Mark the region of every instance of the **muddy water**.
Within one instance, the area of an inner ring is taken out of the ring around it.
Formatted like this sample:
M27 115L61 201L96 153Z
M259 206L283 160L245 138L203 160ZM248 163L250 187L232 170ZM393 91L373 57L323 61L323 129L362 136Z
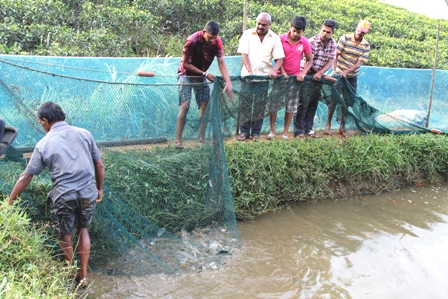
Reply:
M448 297L448 218L448 186L419 188L367 197L356 200L342 200L312 204L304 204L292 209L265 215L254 221L239 223L242 242L242 248L235 250L223 268L187 274L178 277L154 275L140 277L108 276L93 273L94 284L89 291L91 298L274 298L382 298L444 298Z

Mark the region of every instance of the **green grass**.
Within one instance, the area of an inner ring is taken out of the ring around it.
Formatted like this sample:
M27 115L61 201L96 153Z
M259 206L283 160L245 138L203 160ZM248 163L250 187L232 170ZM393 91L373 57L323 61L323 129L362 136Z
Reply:
M83 296L73 286L73 274L75 270L75 266L66 266L60 261L53 259L51 251L44 247L44 244L51 239L46 233L46 229L37 224L32 223L24 211L18 206L8 206L4 200L0 205L0 279L0 298L79 298Z
M242 219L253 219L261 214L303 201L313 201L371 194L421 184L437 184L447 179L448 159L448 139L443 135L421 134L399 135L381 135L373 134L360 137L354 137L343 141L332 138L324 138L303 142L296 140L286 142L277 140L266 143L235 143L226 145L226 155L237 218Z

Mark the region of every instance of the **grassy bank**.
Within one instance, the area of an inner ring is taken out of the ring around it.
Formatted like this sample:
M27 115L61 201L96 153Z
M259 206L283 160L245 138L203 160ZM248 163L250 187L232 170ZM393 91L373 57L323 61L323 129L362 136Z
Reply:
M301 202L354 197L412 186L428 184L438 184L447 180L448 158L448 138L444 135L421 134L409 135L369 135L341 140L334 137L305 140L281 140L254 142L234 142L226 145L226 156L237 218L241 220L253 219L262 214ZM75 290L71 287L73 268L62 266L61 262L52 258L53 253L44 246L50 238L47 234L48 230L32 223L21 208L8 206L4 203L9 193L8 188L2 188L4 192L0 212L1 237L0 242L0 298L76 298ZM123 187L120 193L126 194L127 185L136 199L157 197L148 191L150 180L156 180L157 170L154 165L146 169L141 161L129 161L113 171L115 157L105 155L105 162L109 168L109 179L125 176L122 181ZM45 195L52 183L47 174L35 178L27 190L30 197L40 199L36 201L40 208L30 206L27 211L34 219L44 205ZM23 163L4 162L0 179L5 185L12 186L24 167ZM173 166L173 171L180 177L192 177L192 168L183 173ZM158 159L154 151L149 151L143 156L151 156L154 160ZM133 171L121 169L126 166L138 169ZM169 151L174 149L167 147L156 151ZM178 159L168 162L176 164L184 160ZM176 152L177 155L186 155L188 151ZM146 185L137 183L147 180ZM160 179L174 176L168 174Z
M241 219L252 219L268 211L275 210L302 201L316 201L322 199L335 199L343 197L353 197L411 186L426 184L437 184L448 179L448 139L443 135L421 134L411 135L371 135L340 140L333 138L324 138L302 142L301 140L285 141L280 140L256 143L234 143L226 145L227 161L237 217Z
M63 263L52 258L52 254L44 245L49 239L44 228L39 225L33 224L22 209L16 206L8 206L4 200L0 205L0 298L8 299L11 298L79 298L83 296L73 286L73 274L76 269L72 266L64 266Z

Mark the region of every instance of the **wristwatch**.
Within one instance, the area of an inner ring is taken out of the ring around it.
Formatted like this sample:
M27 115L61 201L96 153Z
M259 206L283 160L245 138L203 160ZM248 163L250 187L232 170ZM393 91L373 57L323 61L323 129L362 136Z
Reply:
M203 72L203 77L207 77L207 72Z

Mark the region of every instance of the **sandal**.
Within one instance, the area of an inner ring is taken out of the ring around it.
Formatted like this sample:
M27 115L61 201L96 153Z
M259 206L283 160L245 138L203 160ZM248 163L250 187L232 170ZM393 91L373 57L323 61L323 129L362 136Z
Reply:
M260 140L260 136L259 135L255 135L254 137L253 135L253 141L255 142Z
M313 138L319 138L319 136L313 131L311 131L308 133L308 137L309 136Z
M306 138L304 134L298 134L300 135L296 135L295 138L298 139L305 140Z
M282 140L287 140L290 138L288 136L284 135L282 135Z
M238 136L237 139L239 141L245 141L247 138L248 137L244 134L242 134Z
M275 136L275 134L273 133L269 133L267 138L269 139L273 139Z

